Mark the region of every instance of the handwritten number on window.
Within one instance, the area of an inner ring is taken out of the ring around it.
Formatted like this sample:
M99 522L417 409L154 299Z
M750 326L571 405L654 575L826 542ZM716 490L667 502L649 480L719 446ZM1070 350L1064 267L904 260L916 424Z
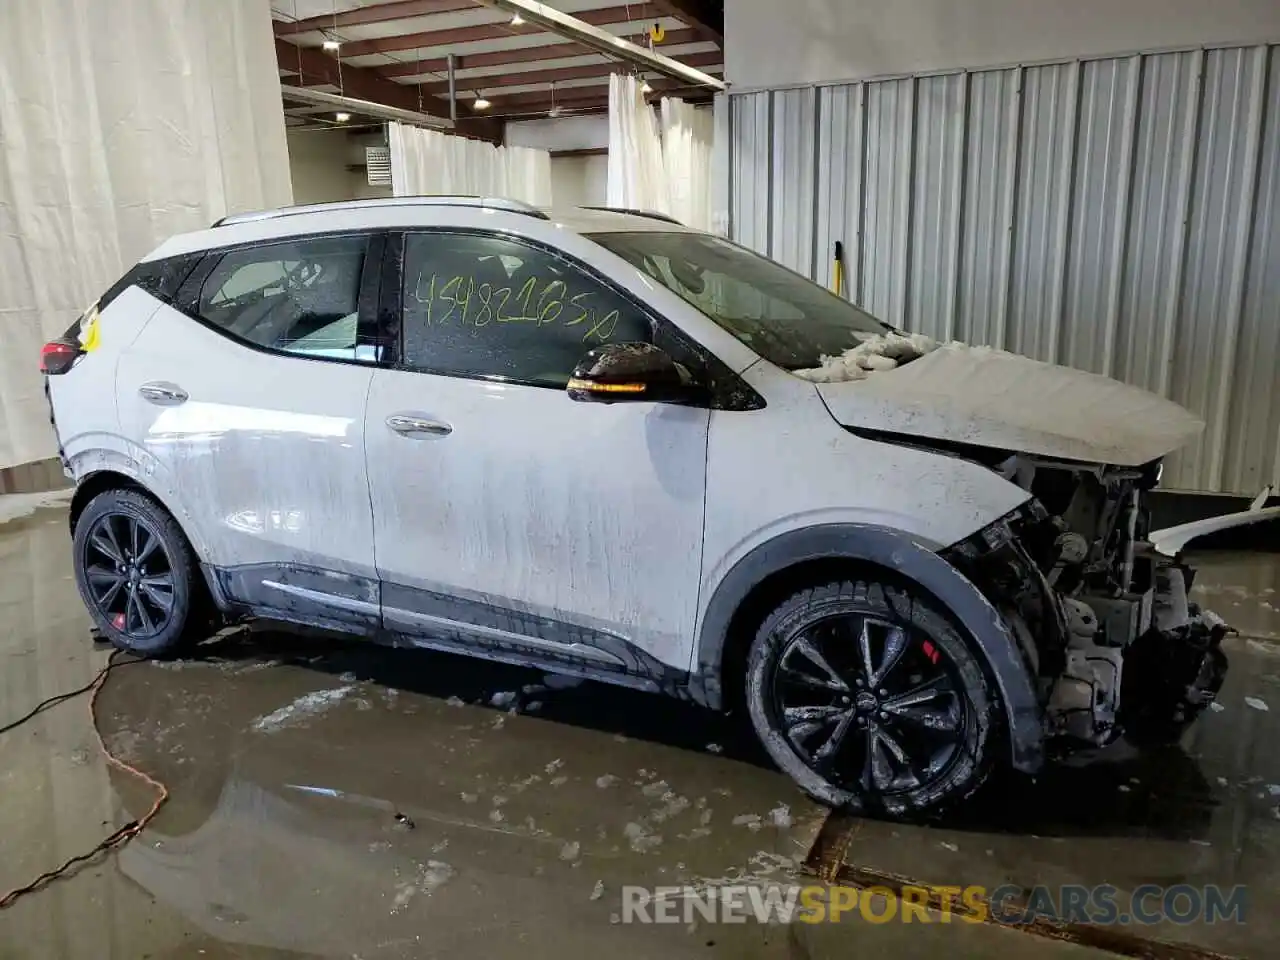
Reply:
M615 308L600 316L593 302L595 291L585 291L571 296L564 280L552 280L539 290L540 280L535 277L528 278L516 293L511 286L496 288L489 282L477 284L473 277L458 275L444 280L434 273L418 275L412 297L422 307L427 325L447 323L456 317L459 324L479 328L492 323L529 323L539 328L558 324L567 327L583 327L582 342L608 342L616 331L622 315ZM438 301L450 305L442 316L436 306ZM513 315L506 312L513 300L519 312Z
M538 326L553 323L558 319L563 310L563 297L567 291L566 286L563 281L555 280L548 284L544 289L538 300L536 321ZM552 292L558 289L559 298L552 296Z
M578 309L578 315L566 321L564 326L574 326L587 320L594 311L588 309L581 301L593 295L588 292L578 294L570 298L570 305Z
M477 328L486 325L494 319L494 315L491 303L493 296L492 285L486 282L479 285L476 292L477 298L481 304L474 319L474 324Z
M458 307L462 308L460 322L465 324L466 320L467 310L470 304L471 290L473 283L472 278L459 276L454 276L441 288L438 299L452 304L446 314L438 321L442 324L447 323L453 316Z
M530 299L537 282L536 278L530 277L522 287L517 296L517 303L520 305L521 311L518 317L512 318L517 320L529 318L530 304Z

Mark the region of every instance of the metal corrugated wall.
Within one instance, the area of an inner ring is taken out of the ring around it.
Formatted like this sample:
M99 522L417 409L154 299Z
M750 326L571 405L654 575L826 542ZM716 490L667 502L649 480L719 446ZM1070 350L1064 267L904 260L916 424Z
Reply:
M1260 45L1147 54L731 95L728 113L729 235L822 282L830 283L833 242L844 242L845 295L892 323L933 336L995 346L1116 377L1169 396L1200 414L1208 425L1200 443L1170 460L1165 487L1251 494L1280 477L1280 45Z

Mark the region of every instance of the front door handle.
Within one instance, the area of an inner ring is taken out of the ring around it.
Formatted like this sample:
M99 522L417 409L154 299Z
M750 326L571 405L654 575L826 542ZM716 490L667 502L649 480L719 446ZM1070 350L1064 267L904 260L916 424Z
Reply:
M438 436L448 436L452 431L452 427L448 423L406 414L395 414L387 417L385 422L390 429L402 435L411 436L424 434Z
M154 404L165 406L175 406L183 403L189 398L187 392L175 384L167 382L154 381L142 384L139 389L139 394L146 400Z

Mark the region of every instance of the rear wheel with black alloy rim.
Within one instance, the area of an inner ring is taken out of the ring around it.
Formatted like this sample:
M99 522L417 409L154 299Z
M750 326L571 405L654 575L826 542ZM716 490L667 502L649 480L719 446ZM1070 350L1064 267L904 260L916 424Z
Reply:
M815 799L838 808L893 818L935 816L976 791L989 771L999 722L994 689L968 642L933 600L911 585L857 580L828 584L800 591L779 605L760 625L748 659L746 698L753 724L771 758Z
M194 557L182 531L164 508L139 491L117 488L95 496L77 519L74 534L75 577L82 597L97 627L119 649L145 656L164 656L180 648L187 628L193 621L202 596Z

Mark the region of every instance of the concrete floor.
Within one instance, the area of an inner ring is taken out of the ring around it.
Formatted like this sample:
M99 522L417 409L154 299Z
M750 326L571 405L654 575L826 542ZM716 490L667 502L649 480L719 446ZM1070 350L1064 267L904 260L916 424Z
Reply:
M1258 639L1232 640L1233 669L1222 704L1179 750L1152 760L1116 754L1089 770L1059 770L1033 783L998 788L982 810L945 829L909 828L868 821L831 821L770 767L737 724L673 701L590 684L550 690L543 675L447 656L255 632L208 643L202 660L125 666L112 674L98 701L99 730L115 752L167 783L172 797L152 826L132 843L0 912L0 958L59 958L573 956L745 958L908 957L1101 957L1098 951L990 924L642 925L616 923L622 885L791 882L821 829L841 834L845 862L934 883L1069 882L1251 883L1248 925L1172 929L1160 935L1239 955L1264 956L1278 932L1277 859L1280 754L1272 749L1280 704L1280 648ZM148 789L104 764L81 697L0 738L0 893L73 856L149 807ZM90 679L107 657L87 640L88 621L72 581L64 513L46 508L0 527L0 723ZM1280 557L1212 557L1203 568L1206 599L1253 637L1280 641ZM1245 695L1273 702L1267 712L1245 706Z

